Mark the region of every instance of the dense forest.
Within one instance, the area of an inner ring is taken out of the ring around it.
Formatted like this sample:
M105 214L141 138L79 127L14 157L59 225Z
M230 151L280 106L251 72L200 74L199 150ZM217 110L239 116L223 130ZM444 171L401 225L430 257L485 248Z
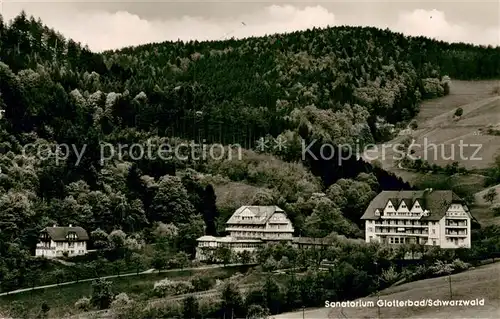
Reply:
M359 218L368 203L379 190L409 188L402 181L378 168L353 158L339 165L337 160L302 159L301 141L342 145L366 144L391 138L391 127L403 128L417 114L420 100L441 96L449 92L449 79L487 79L500 77L500 48L474 46L462 43L452 44L373 28L343 27L310 30L248 39L204 42L170 42L150 44L97 54L22 12L10 22L0 21L0 108L5 111L0 126L0 281L14 287L24 285L22 271L33 252L39 230L52 224L81 226L88 230L109 233L117 229L152 241L151 231L161 223L175 225L184 240L180 248L192 255L197 235L220 233L225 219L236 206L248 204L278 204L289 213L298 234L322 237L334 232L352 237L360 237ZM146 158L130 154L101 162L101 144L176 144L191 140L208 144L240 145L244 148L242 160L195 159L189 152L187 161L176 158L168 160ZM221 184L242 183L260 189L251 202L234 202L225 206L216 204L215 188ZM80 161L77 152L70 150L68 158L58 161L56 147L63 144L86 150ZM284 139L286 148L258 150L256 142L261 138L272 143ZM50 156L39 157L36 147L24 148L28 145L43 146ZM318 192L326 193L326 197L313 197Z

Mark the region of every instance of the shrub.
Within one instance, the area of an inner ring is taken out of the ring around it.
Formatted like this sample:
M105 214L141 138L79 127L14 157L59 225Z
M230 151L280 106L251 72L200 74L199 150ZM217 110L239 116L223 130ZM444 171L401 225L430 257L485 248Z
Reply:
M128 296L126 293L121 293L117 295L111 304L111 307L114 308L120 308L128 305L132 303L132 301Z
M395 282L400 278L400 274L397 272L393 266L389 267L391 268L385 269L382 272L381 278L385 281L389 285Z
M496 204L492 206L491 209L493 212L495 216L500 216L500 204Z
M291 265L287 256L283 256L278 263L278 269L285 269L290 268Z
M443 76L442 80L441 81L443 88L444 92L444 95L449 95L450 91L451 80L449 76Z
M264 271L273 271L277 269L278 265L275 259L272 256L268 258L267 259L263 265L262 267Z
M411 280L415 280L420 279L427 277L429 270L425 265L420 265L415 268L415 269L412 276L410 278Z
M462 108L458 108L455 112L454 115L458 117L461 117L463 114L463 110Z
M267 315L268 317L270 313L268 309L256 304L253 304L249 306L247 312L247 317L250 319L254 319L267 318Z
M113 299L112 282L102 279L98 279L92 283L92 292L91 301L92 305L96 306L100 309L105 309L109 307Z
M84 297L83 297L76 301L74 305L75 307L76 308L80 310L87 311L89 310L91 305L90 300L90 298Z
M470 266L470 264L466 263L459 259L455 259L452 263L451 266L454 270L458 271L462 271L467 270Z
M499 95L500 93L500 86L495 86L492 91L492 94L495 95Z
M416 130L418 127L417 121L416 120L412 120L409 125L409 126L412 130Z
M442 83L436 78L427 78L422 80L423 88L423 98L427 99L431 98L440 97L444 95L444 89Z
M440 260L430 267L430 271L435 275L446 275L452 273L454 270L451 264L444 263L444 262Z
M190 282L184 281L174 281L166 278L162 280L155 283L153 289L156 296L163 297L169 295L178 295L188 293L194 290L193 286Z
M191 283L193 287L194 291L203 291L211 289L215 284L215 279L205 276L199 276L201 277L196 277L191 280Z

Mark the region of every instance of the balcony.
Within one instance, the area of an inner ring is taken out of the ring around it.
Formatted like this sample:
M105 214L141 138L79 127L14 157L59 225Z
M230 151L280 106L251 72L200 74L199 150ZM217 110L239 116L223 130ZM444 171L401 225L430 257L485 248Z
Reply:
M282 228L260 228L252 229L244 228L229 227L225 228L226 232L236 232L257 233L263 233L282 232L294 232L294 228L290 227Z
M427 225L421 225L403 224L375 224L375 227L390 228L398 227L413 228L426 228L429 226Z
M282 219L278 220L270 220L269 219L268 224L287 224L291 223L287 220L285 219Z
M445 229L445 235L451 237L467 237L467 231L465 230L459 230Z
M388 230L384 229L381 231L376 229L375 232L376 235L393 235L412 236L423 236L427 237L430 233L428 231L410 230L401 231L393 230Z
M464 221L465 222L461 222L447 221L445 226L448 228L467 228L467 223Z
M413 234L426 234L428 233L428 229L421 229L409 226L403 226L405 227L397 226L393 226L389 227L376 227L375 229L375 233L392 233Z
M380 217L383 218L390 218L413 219L420 218L422 215L422 213L418 212L386 212Z

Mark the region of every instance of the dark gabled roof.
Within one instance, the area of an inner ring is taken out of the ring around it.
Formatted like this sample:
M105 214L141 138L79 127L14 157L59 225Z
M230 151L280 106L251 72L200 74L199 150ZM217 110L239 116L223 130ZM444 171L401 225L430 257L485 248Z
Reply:
M66 237L69 233L74 232L77 236L77 241L85 241L89 240L89 237L86 231L81 227L47 227L42 230L42 232L43 232L49 233L48 234L53 241L67 241Z
M430 214L421 218L423 220L440 220L445 214L449 207L453 203L464 203L462 199L451 190L435 190L431 191L425 190L420 191L384 191L380 193L373 199L363 215L361 219L375 220L381 218L374 214L377 208L383 211L380 207L385 207L389 199L397 210L402 200L410 209L417 200L423 209L429 210Z

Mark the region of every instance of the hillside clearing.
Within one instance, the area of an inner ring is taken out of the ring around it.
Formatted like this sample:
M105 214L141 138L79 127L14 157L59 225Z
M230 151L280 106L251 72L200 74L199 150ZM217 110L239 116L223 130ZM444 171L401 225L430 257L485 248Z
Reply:
M489 167L495 156L499 154L500 136L486 135L479 131L490 125L500 124L500 97L492 93L494 88L500 84L498 80L491 81L453 81L450 94L440 98L425 101L421 104L419 113L416 119L418 128L411 133L415 143L422 146L414 148L416 156L426 157L429 162L443 166L457 160L461 165L469 169L480 169ZM387 149L384 157L380 153L378 157L384 169L400 175L402 173L397 169L394 159L395 154L392 150ZM453 115L458 107L463 108L463 114L459 120L454 120ZM437 152L428 147L427 156L424 156L423 149L431 143L439 146ZM401 142L404 136L399 136L384 144L393 145ZM460 155L459 143L468 144L463 149L463 155ZM473 154L477 148L473 144L481 145L480 149L472 159ZM453 159L448 160L452 153L454 154Z
M489 203L487 203L483 197L490 189L495 189L496 193L497 193L497 197L493 202L493 204L498 203L500 203L500 184L498 185L492 186L481 191L475 194L475 203L478 205L489 205Z
M476 218L481 221L482 226L495 225L500 225L500 216L495 216L491 208L491 204L485 201L484 196L490 189L495 189L497 194L497 198L493 202L492 204L496 204L500 203L500 184L498 185L492 186L474 194L475 205L471 207L471 212L474 216Z

